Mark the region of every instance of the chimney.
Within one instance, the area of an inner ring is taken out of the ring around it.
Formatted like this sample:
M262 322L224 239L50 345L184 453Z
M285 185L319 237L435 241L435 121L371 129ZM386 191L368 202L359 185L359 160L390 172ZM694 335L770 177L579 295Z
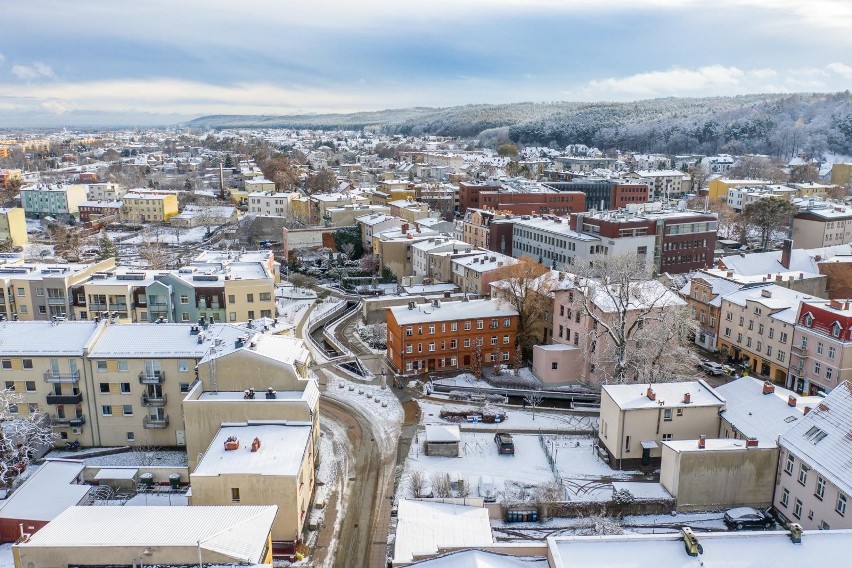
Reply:
M788 398L788 406L792 407L796 407L797 401L796 397L795 397L791 395Z
M788 526L790 533L790 537L791 541L795 544L800 544L802 538L803 530L802 526L797 523L793 523Z
M261 445L260 439L257 437L255 437L252 443L251 448L251 452L257 452L259 449Z
M799 274L799 278L800 280L803 279L803 273L800 272Z
M701 449L705 449L706 445L706 435L700 435L698 441L698 448Z
M776 274L775 279L775 280L780 282L781 281L783 280L783 276L779 273L780 274Z
M565 275L564 273L560 271L558 276L558 280L563 282Z
M410 310L414 310L416 305L414 301L410 301L409 303L408 301L408 309Z
M691 396L689 392L685 392L683 398L683 403L685 404L689 404L691 401Z
M788 269L788 271L790 267L791 255L793 240L788 238L783 240L781 258L780 262L784 268Z
M443 297L446 299L448 299L451 297L451 293L450 291L446 291L443 293Z
M407 223L403 223L401 226L400 231L403 233L407 233L407 232L409 228L409 224Z
M765 381L763 385L763 389L762 391L764 395L766 395L774 393L775 389L775 385L769 381Z
M647 389L646 394L649 400L654 401L656 400L656 394L650 386Z
M811 407L809 406L805 406L803 409L803 414L806 415L811 411Z
M732 271L728 271L726 274L727 277L732 277L734 276L734 272Z
M746 441L746 448L753 448L758 447L759 443L757 438L752 437L748 437Z

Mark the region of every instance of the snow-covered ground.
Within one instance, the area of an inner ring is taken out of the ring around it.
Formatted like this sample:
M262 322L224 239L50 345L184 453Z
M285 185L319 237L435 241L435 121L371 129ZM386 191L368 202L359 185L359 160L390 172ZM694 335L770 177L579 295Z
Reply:
M311 299L316 299L317 295L316 292L308 288L295 287L288 282L284 281L279 286L276 295L278 298L282 298L290 300Z
M307 313L310 305L315 301L311 299L301 300L279 299L277 301L277 311L279 318L284 318L284 321L291 327L297 327Z
M395 455L397 448L397 441L404 415L403 408L390 388L383 389L379 386L353 382L327 371L329 379L327 389L322 395L355 407L368 417L373 418L373 424L378 427L376 433L383 455Z
M421 431L413 443L406 462L403 479L407 480L410 472L416 470L426 473L427 478L435 474L458 474L466 480L476 496L480 477L484 475L492 476L498 491L498 500L502 499L507 484L517 483L528 487L553 482L556 478L538 434L513 434L516 455L498 455L493 433L469 431L462 431L460 449L461 456L457 458L450 457L426 456L423 449L424 435ZM544 435L543 440L548 448L564 486L566 500L579 501L592 501L609 500L612 496L611 478L632 480L640 476L635 472L613 470L596 455L594 438L589 436L555 435ZM400 497L410 497L410 489L404 480L400 487Z
M182 228L164 227L156 226L145 230L132 237L123 240L121 244L143 244L149 242L156 242L173 245L192 243L198 243L204 240L207 236L207 227L197 227L186 229Z
M345 302L345 300L329 296L318 304L311 314L311 321L318 319L331 310Z
M537 409L534 413L529 409L520 409L503 405L494 405L498 409L506 413L506 421L501 424L473 423L459 423L465 429L491 429L498 427L510 431L567 430L596 432L598 425L597 416L571 413L567 411ZM480 407L480 404L452 401L445 404L436 402L420 400L418 403L421 409L421 423L450 423L440 418L441 409L475 409Z
M71 452L54 450L45 457L51 458L80 459L88 466L113 467L142 467L146 466L175 467L187 467L188 463L186 453L178 450L155 450L148 451L135 450L102 456L90 457L85 457L85 451L79 452Z
M12 549L13 543L5 543L0 546L0 568L15 568L14 558L12 553Z
M587 389L581 385L571 385L553 386L544 384L535 376L530 368L524 367L518 370L517 376L513 369L505 369L498 374L494 374L491 370L486 370L487 375L485 380L478 379L470 373L462 373L453 377L434 379L432 383L445 385L487 389L496 387L559 391L586 391Z

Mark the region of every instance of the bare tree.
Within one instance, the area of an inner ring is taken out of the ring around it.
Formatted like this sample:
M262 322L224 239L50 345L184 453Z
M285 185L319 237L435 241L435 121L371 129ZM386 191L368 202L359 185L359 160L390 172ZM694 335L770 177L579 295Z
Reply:
M54 442L55 437L48 416L38 410L37 405L28 406L22 395L11 389L0 390L0 482L7 487L15 477L26 468L29 463ZM25 415L24 410L30 410Z
M523 358L531 358L533 345L544 342L544 327L547 317L552 311L553 304L551 290L553 283L549 270L529 257L524 257L517 263L498 270L496 278L492 286L492 293L498 302L517 311L519 315L517 341L521 348Z
M373 254L369 254L361 257L359 261L359 268L362 272L370 275L374 275L378 273L380 266L379 256Z
M466 478L460 477L457 483L457 488L456 493L458 497L463 498L470 496L471 490L470 484Z
M525 405L532 408L532 418L534 422L535 416L535 411L538 406L542 403L543 399L542 395L536 392L532 392L523 398Z
M438 472L433 472L431 476L432 491L435 497L446 498L453 496L452 495L450 474Z
M543 509L542 516L546 517L550 516L554 507L560 503L565 502L565 489L558 481L549 481L538 485L533 488L532 494L533 498Z
M427 496L427 480L424 472L417 470L412 470L408 476L408 488L412 496L416 498L422 498Z
M474 344L471 356L471 364L470 368L471 372L477 379L483 379L484 361L482 346L479 338L474 340Z
M581 270L570 286L574 300L573 309L579 310L584 324L584 338L589 377L594 382L623 383L630 379L649 383L674 380L691 370L689 354L689 338L696 328L691 313L685 302L657 281L640 279L636 258L632 254L606 257Z

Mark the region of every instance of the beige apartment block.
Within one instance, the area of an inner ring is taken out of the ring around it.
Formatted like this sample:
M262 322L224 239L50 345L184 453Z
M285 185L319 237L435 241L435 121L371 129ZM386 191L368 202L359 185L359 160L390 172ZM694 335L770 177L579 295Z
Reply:
M189 503L194 506L227 505L251 506L256 505L278 505L278 511L272 527L272 543L296 542L300 540L314 488L315 453L312 423L300 423L252 421L245 423L230 423L222 425L190 476L192 491Z
M439 232L412 227L407 223L403 223L399 229L390 229L373 235L373 253L379 257L381 268L387 267L391 272L399 278L413 273L412 255L411 246L417 242L440 236Z
M144 193L126 193L122 199L122 218L131 222L165 222L178 214L178 202L176 194Z
M806 249L824 247L852 243L852 208L842 205L836 205L830 208L818 209L814 208L796 214L793 219L793 237L797 247Z
M601 393L601 405L598 437L600 446L605 449L611 466L617 469L630 469L644 467L659 467L663 442L682 440L696 440L702 435L711 436L719 431L719 413L724 407L725 402L704 380L683 382L654 384L650 386L638 384L603 385Z
M7 242L14 246L22 246L28 243L28 239L25 213L22 208L0 208L0 243Z

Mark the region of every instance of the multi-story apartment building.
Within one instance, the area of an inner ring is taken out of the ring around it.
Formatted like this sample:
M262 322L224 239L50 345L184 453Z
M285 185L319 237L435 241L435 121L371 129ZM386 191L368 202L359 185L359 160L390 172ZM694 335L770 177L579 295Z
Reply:
M684 172L675 170L640 170L625 175L624 178L636 182L644 183L648 185L648 199L653 200L677 198L681 197L684 193L683 186Z
M753 187L770 185L771 181L765 180L733 179L725 178L718 178L710 181L708 185L708 196L711 201L718 201L722 199L727 199L730 188L745 187Z
M87 199L86 194L86 187L82 185L34 185L21 188L21 203L27 217L42 218L48 216L54 217L59 216L78 216L78 205Z
M470 208L483 208L480 198L480 193L488 191L499 191L503 187L500 185L494 185L463 182L459 182L459 212L463 214Z
M88 227L98 227L108 222L121 221L122 201L92 201L88 200L80 203L78 207L79 217L81 223Z
M580 212L586 210L585 193L578 191L557 191L549 189L544 189L540 191L518 191L514 190L494 191L481 191L479 195L481 209L510 213L517 215L546 214L566 215L573 212Z
M434 278L437 276L433 272L433 264L430 259L434 254L444 252L453 252L458 253L462 252L471 253L475 251L469 244L463 241L459 241L446 237L431 237L413 244L410 249L411 255L413 274L416 276L421 276L429 278Z
M591 172L597 169L610 169L615 166L616 160L612 158L600 157L572 156L559 156L554 158L554 162L559 165L565 170L578 173L587 172Z
M111 258L102 261L86 264L13 264L0 266L0 316L10 320L50 320L56 317L73 317L76 299L74 290L97 272L115 269L115 259Z
M481 254L459 255L451 260L453 281L461 291L467 294L486 296L490 293L490 286L492 282L503 277L506 272L505 268L519 262L512 257L488 251L480 251Z
M286 216L289 211L289 193L269 191L267 192L253 192L248 194L248 213L263 216ZM252 182L246 182L247 184Z
M275 182L263 178L262 173L257 171L244 174L244 190L249 194L275 192L276 189ZM251 177L246 177L247 175Z
M712 275L699 270L679 292L691 308L699 327L695 336L695 343L703 348L713 352L718 350L717 343L721 318L721 307L722 299L727 295L749 286L732 279ZM763 285L755 283L750 286Z
M818 209L811 209L797 213L793 219L793 237L797 246L803 248L815 248L852 243L852 208L840 204L830 208Z
M22 208L0 208L0 243L7 242L15 246L22 246L28 243L28 239L25 213Z
M438 300L425 304L410 303L406 306L388 308L387 316L388 330L387 359L399 373L406 374L445 369L464 369L475 367L479 364L487 366L510 362L515 349L518 321L518 312L486 299L443 303Z
M844 381L852 381L852 310L849 300L833 300L826 302L803 301L799 307L791 347L792 356L788 381L788 387L800 393L814 394L833 390Z
M471 207L465 213L462 222L462 226L461 239L466 242L475 247L483 249L491 250L491 226L493 221L510 217L510 215L499 212L485 210Z
M728 190L727 202L736 212L740 212L749 205L766 198L775 197L786 201L790 201L797 196L798 191L794 188L783 185L770 184L769 185L753 187L747 186L733 187Z
M378 256L381 268L387 267L392 273L398 277L409 275L413 273L411 246L417 242L441 236L439 232L417 227L412 228L408 223L403 223L399 229L389 229L379 233L373 233L372 253Z
M389 212L393 216L401 218L411 223L423 218L427 218L431 216L431 212L427 204L418 202L411 200L398 200L388 202Z
M110 182L104 182L100 183L91 183L86 186L87 201L119 201L127 193L127 189L121 185Z
M368 216L372 214L387 215L390 210L387 206L365 204L360 203L358 204L348 204L337 207L327 207L322 221L326 226L335 227L353 226L357 224L356 219L360 217Z
M617 201L614 197L616 193L615 186L619 183L612 180L601 178L584 178L586 179L564 182L551 182L543 183L544 187L550 188L562 192L582 192L586 195L585 204L587 209L592 210L604 210L615 209ZM624 183L634 184L632 180Z
M122 213L123 219L133 222L165 222L178 214L178 200L175 194L165 194L153 193L126 193L122 199Z
M749 374L761 376L779 384L786 384L791 361L791 351L799 306L804 301L813 301L813 297L785 288L770 284L765 286L746 288L722 297L720 329L718 343L719 351L731 361L742 365Z
M373 236L386 230L393 229L398 229L407 222L399 218L386 214L373 213L355 218L356 224L360 227L361 231L362 243L366 252L372 250Z
M785 521L799 523L804 529L852 529L852 516L849 509L849 502L852 498L852 481L849 474L849 457L852 453L852 440L849 435L852 430L852 387L849 382L843 382L830 392L819 404L793 423L792 427L779 437L780 458L773 506Z

